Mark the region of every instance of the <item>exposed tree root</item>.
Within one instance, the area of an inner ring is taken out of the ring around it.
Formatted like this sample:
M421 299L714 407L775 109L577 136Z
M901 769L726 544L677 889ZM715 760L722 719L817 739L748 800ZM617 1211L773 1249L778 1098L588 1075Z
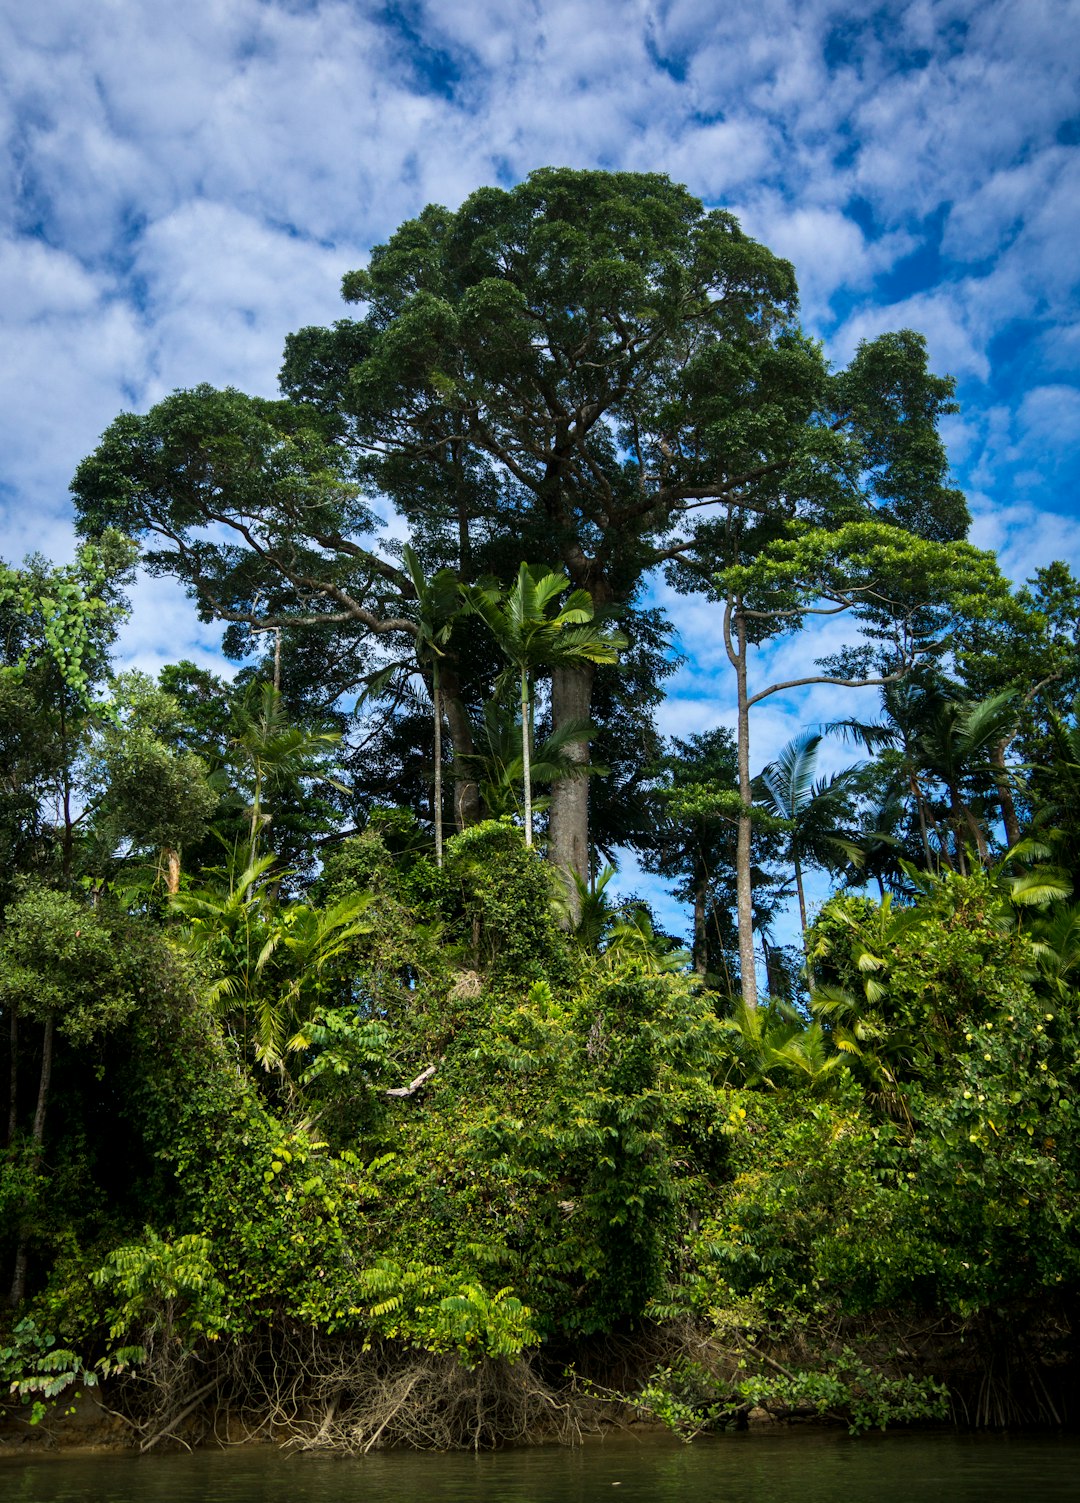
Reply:
M803 1329L781 1340L739 1324L736 1311L723 1327L685 1320L660 1323L509 1361L488 1359L466 1367L454 1353L430 1353L387 1342L366 1346L355 1337L327 1337L298 1326L266 1328L257 1334L190 1350L163 1334L146 1338L147 1359L138 1370L121 1378L109 1395L144 1451L160 1445L232 1444L261 1439L300 1450L363 1453L386 1446L444 1450L554 1441L574 1445L588 1432L640 1418L650 1407L634 1403L656 1373L688 1362L703 1374L717 1399L729 1396L725 1422L744 1424L749 1405L739 1399L738 1382L756 1372L793 1382L796 1370L820 1370L853 1348L871 1371L887 1378L908 1374L947 1382L956 1423L976 1428L1074 1424L1075 1357L1069 1320L1063 1312L1042 1311L1017 1324L944 1318L930 1323L887 1313ZM775 1417L799 1418L814 1407L766 1401Z
M572 1445L597 1424L603 1408L571 1382L557 1387L545 1379L528 1355L512 1361L486 1359L467 1367L453 1354L415 1351L386 1343L365 1349L359 1341L318 1336L311 1331L276 1331L192 1353L164 1341L148 1348L146 1363L119 1384L118 1402L143 1452L165 1442L188 1445L213 1440L225 1445L264 1437L296 1449L361 1453L392 1446L428 1449L487 1449L506 1444L552 1441Z

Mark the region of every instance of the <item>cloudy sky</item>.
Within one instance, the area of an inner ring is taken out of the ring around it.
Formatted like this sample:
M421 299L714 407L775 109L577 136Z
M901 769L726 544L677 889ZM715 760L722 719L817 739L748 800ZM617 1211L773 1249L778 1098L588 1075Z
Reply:
M749 231L796 263L807 324L842 362L862 337L909 325L926 333L935 369L956 375L963 411L947 427L952 463L976 516L974 541L996 548L1014 579L1057 556L1080 562L1076 443L1080 428L1080 0L896 0L883 4L797 0L418 0L382 5L355 0L95 0L0 0L0 555L15 561L33 547L59 559L72 548L67 488L74 466L120 409L142 409L172 389L204 381L272 395L285 332L340 316L339 277L429 200L453 206L481 183L511 184L539 165L664 170L711 204L734 208ZM706 610L679 605L689 663L676 682L666 725L682 734L730 719L730 694L714 655L715 627ZM126 644L132 660L148 668L180 655L211 655L214 636L196 633L184 601L159 584L141 594ZM819 698L762 713L763 753L806 717L832 712Z

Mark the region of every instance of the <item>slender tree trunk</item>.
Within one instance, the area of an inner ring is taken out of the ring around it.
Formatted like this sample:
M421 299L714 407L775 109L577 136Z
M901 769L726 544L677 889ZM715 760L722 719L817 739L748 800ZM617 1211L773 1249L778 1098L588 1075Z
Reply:
M989 847L987 837L977 817L966 803L961 803L961 812L975 843L980 863L985 869L989 864Z
M704 977L707 971L706 901L707 897L707 879L701 878L694 887L694 929L693 968L696 975Z
M792 853L801 927L803 938L804 952L805 950L805 937L808 926L807 912L801 863L796 849Z
M55 1022L50 1012L45 1025L38 1093L32 1127L31 1172L36 1173L41 1161L48 1098L51 1081ZM8 1301L13 1308L19 1307L25 1297L28 1256L25 1228L21 1228L15 1256L12 1283Z
M737 747L739 792L741 807L737 828L736 869L738 934L741 980L744 1002L749 1009L757 1008L758 993L755 963L753 924L751 848L752 824L749 811L752 800L750 769L750 739L746 652L746 631L738 600L729 596L725 609L724 634L728 655L736 672L737 688ZM732 643L732 623L736 642Z
M919 824L921 840L928 870L932 870L935 864L933 858L929 838L926 811L926 802L921 787L915 774L912 771L909 775L909 783L916 806Z
M454 814L455 828L459 832L479 822L483 815L478 785L474 779L462 775L460 759L471 755L474 750L471 724L461 696L455 672L451 664L444 660L440 677L440 699L450 733L455 761L454 788Z
M21 1235L15 1255L12 1283L8 1298L9 1304L13 1309L20 1305L25 1295L27 1268L28 1259L27 1254L27 1245L25 1240Z
M163 850L166 872L166 890L171 897L179 892L181 871L181 859L179 850L175 847L166 846Z
M9 1070L9 1110L6 1142L10 1146L14 1141L17 1129L18 1085L18 1051L19 1021L17 1007L12 1003L9 1028L10 1059Z
M954 838L954 846L958 872L964 876L968 875L966 854L961 830L967 823L965 816L966 811L956 785L950 782L948 786Z
M50 1013L45 1024L38 1094L32 1128L32 1139L34 1146L35 1163L40 1157L43 1141L48 1098L51 1081L55 1024L53 1015Z
M533 841L531 772L531 722L528 673L523 667L520 675L523 785L525 824L525 845L531 848Z
M432 694L434 718L434 823L436 864L439 869L443 866L443 799L442 776L442 712L438 662L433 663L433 690Z
M585 883L588 879L590 866L589 837L589 778L581 775L559 780L553 785L550 804L549 859L559 869L575 874ZM594 666L588 662L556 668L552 677L552 723L555 730L573 720L589 720L595 671ZM567 743L566 756L583 769L589 762L589 744L586 740ZM568 896L573 923L580 920L579 902L576 885L568 883Z
M807 937L808 921L801 861L796 848L792 852L801 927L801 939L806 969L806 978L809 991L813 994L815 983Z
M253 865L257 857L258 837L262 822L261 799L261 771L256 765L250 828L249 847L249 865Z
M995 784L1006 834L1007 845L1010 849L1020 842L1021 831L1005 758L1006 742L1001 742L993 750L991 759L995 772Z
M60 700L61 753L63 767L62 776L62 806L63 826L62 849L62 873L65 887L70 883L73 858L74 834L74 821L72 813L72 791L68 750L67 717L62 690Z

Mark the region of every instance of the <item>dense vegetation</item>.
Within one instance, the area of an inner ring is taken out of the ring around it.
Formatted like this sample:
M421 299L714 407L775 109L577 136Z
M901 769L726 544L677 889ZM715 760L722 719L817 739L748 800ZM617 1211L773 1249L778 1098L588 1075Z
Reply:
M280 1428L312 1445L483 1444L574 1428L625 1401L690 1434L761 1407L843 1415L856 1426L947 1414L976 1423L1064 1420L1078 1288L1080 910L1071 900L1080 860L1080 586L1060 563L1017 590L971 545L937 428L952 399L915 333L881 336L838 372L798 326L793 269L662 177L551 170L406 223L344 287L362 316L289 339L278 402L200 387L115 421L72 484L83 542L74 564L0 568L0 992L8 1101L0 1174L0 1263L10 1281L0 1378L35 1421L73 1384L107 1383L144 1447L194 1424ZM653 719L675 659L670 624L645 593L657 570L713 610L730 669L738 725L665 742ZM153 680L112 666L136 561L182 580L242 668L229 680L180 661ZM866 719L812 728L762 768L754 762L753 705L795 684L865 685ZM687 906L686 939L661 932L645 900L611 898L613 867L628 849ZM806 671L760 688L754 649L803 632ZM812 626L823 613L851 621L846 650L815 663ZM846 738L854 765L826 779L817 770L824 739ZM376 505L394 504L410 542L379 541ZM810 922L805 876L830 873L834 895ZM794 902L804 943L776 939Z

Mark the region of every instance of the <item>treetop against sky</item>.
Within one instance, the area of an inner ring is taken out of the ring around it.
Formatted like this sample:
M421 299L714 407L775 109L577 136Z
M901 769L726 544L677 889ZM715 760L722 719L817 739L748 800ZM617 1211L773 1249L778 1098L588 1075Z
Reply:
M847 362L860 339L905 326L926 333L932 369L956 375L962 410L943 424L956 479L969 495L975 542L1000 549L1005 570L1019 580L1041 562L1080 555L1075 507L1080 345L1075 247L1080 229L1080 7L1075 0L861 4L604 0L583 8L542 0L527 10L494 5L211 2L161 9L126 0L91 8L56 0L44 7L6 6L0 16L4 192L0 197L2 443L0 553L15 560L32 547L62 558L72 546L67 485L77 463L120 409L143 411L172 390L204 381L273 396L286 332L343 316L339 279L430 201L454 207L485 182L509 186L546 163L662 172L738 215L746 230L797 266L804 323L837 362ZM655 597L676 611L687 662L672 681L663 727L684 734L732 719L713 607L703 600L675 599L658 583ZM151 669L182 654L211 661L218 634L199 626L178 588L158 580L142 587L124 645L131 661ZM837 708L815 691L807 701L763 706L757 735L768 756L802 719L832 719Z

